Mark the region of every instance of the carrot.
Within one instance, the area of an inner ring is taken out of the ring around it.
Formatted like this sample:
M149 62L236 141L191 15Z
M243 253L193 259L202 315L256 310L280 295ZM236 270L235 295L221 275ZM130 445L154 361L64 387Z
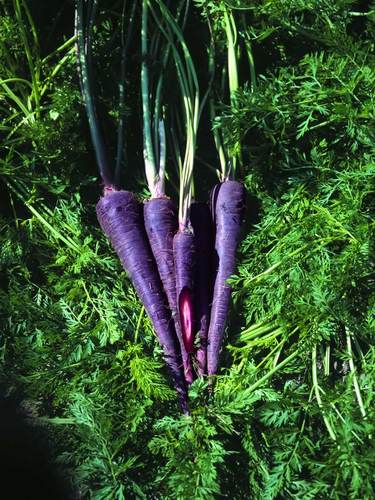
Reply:
M76 24L78 67L82 93L89 123L92 141L95 151L100 174L104 185L104 195L97 204L97 216L102 229L111 242L131 280L153 324L154 329L163 349L165 360L174 381L184 414L188 414L187 397L187 390L181 366L181 355L173 323L144 227L142 206L130 192L117 189L120 181L121 165L123 157L123 147L124 117L120 118L118 130L117 158L115 173L110 167L95 105L95 96L93 91L91 49L94 22L97 9L97 2L89 1L85 10L83 0L76 0ZM158 175L153 171L152 146L149 141L150 131L148 98L144 104L146 112L145 133L147 138L146 151L146 172L152 193L163 192L165 157L165 138L164 124L162 119L160 125L160 166ZM126 42L122 36L120 99L120 110L123 106L125 75L125 57L134 20L136 6L131 9ZM144 0L142 6L142 55L147 52L146 34L147 18L147 0ZM142 83L143 94L148 95L148 74L143 63L144 77ZM125 11L123 11L122 21L124 21Z
M241 225L244 213L245 203L245 191L244 187L240 182L229 180L217 186L214 190L213 206L216 231L215 240L215 248L218 258L218 262L213 294L213 298L208 336L207 359L207 365L208 375L213 375L217 373L219 357L223 339L225 326L225 322L229 306L231 293L231 288L227 281L234 271L237 246L239 241Z
M194 339L194 303L193 299L194 279L196 251L194 235L190 230L179 231L174 237L173 242L173 248L176 282L176 293L178 308L178 322L182 337L184 349L183 357L185 377L187 383L192 384L194 377L191 360L191 354L193 353Z
M201 376L207 374L207 343L210 313L210 309L212 298L212 282L213 266L212 264L214 256L213 251L213 228L212 219L209 207L206 203L200 203L196 202L191 205L190 212L190 217L195 237L197 252L197 256L194 299L195 298L196 327L198 343L195 354L198 375Z
M183 412L188 415L187 396L187 389L181 368L181 358L173 324L152 253L145 232L142 211L142 205L138 202L133 194L127 191L117 191L107 187L104 192L104 196L100 198L96 208L98 220L103 231L108 237L124 268L128 273L140 299L144 305L146 311L152 322L155 331L164 352L164 357L174 382L180 401Z
M191 366L182 335L178 313L178 308L176 288L176 280L173 250L173 238L178 229L177 212L176 207L172 200L164 196L165 197L153 198L145 202L144 207L144 213L145 227L150 244L158 269L159 273L168 301L174 323L177 336L179 341L186 382L191 383L192 379L191 372Z

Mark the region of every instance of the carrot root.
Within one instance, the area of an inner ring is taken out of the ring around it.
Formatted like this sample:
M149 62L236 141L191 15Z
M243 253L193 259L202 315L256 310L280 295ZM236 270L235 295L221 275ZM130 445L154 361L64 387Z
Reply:
M192 373L191 366L182 333L179 312L179 307L176 289L176 281L174 257L173 246L173 238L177 231L178 227L177 211L174 202L166 197L161 198L154 198L144 203L144 209L145 227L149 240L158 268L161 280L165 290L175 326L176 333L179 341L184 371L184 375L188 384L192 383Z
M194 232L197 251L197 257L195 283L195 294L196 327L198 343L195 354L197 375L202 376L207 375L207 345L210 314L210 308L212 300L213 278L213 260L214 256L213 249L213 225L212 218L209 207L206 203L200 203L196 202L191 205L190 214L191 221Z
M208 336L207 359L207 365L208 375L213 375L217 373L220 352L222 345L225 327L225 323L229 307L231 294L231 288L227 281L235 270L236 252L239 240L245 205L245 187L239 182L230 180L222 183L214 189L213 209L216 229L215 242L215 248L218 260L217 270L214 287L213 298Z
M185 414L189 412L187 402L187 390L181 367L181 357L176 335L170 313L144 227L142 207L133 194L127 191L106 190L103 197L99 201L96 207L97 217L103 231L107 236L116 252L124 268L127 272L140 299L144 305L145 309L151 320L155 331L163 350L165 359L178 393L182 409Z
M193 299L194 281L195 261L196 257L195 242L194 236L192 232L183 232L179 231L174 237L173 242L173 249L175 266L177 302L179 306L178 315L178 319L186 354L183 358L185 377L188 384L192 383L194 378L194 374L190 357L190 351L193 340L194 308Z

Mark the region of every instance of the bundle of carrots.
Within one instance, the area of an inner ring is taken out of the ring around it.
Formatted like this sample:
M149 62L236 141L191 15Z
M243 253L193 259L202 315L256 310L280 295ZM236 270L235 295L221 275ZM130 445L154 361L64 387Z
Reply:
M210 204L194 202L193 166L199 120L209 93L200 102L198 80L190 54L182 33L189 5L189 1L181 0L173 13L162 0L140 0L142 62L141 77L145 171L151 198L141 203L131 192L121 189L119 179L122 150L122 133L124 126L124 117L120 115L116 168L110 169L102 135L99 128L92 84L91 48L98 0L77 0L76 24L78 63L82 92L89 121L90 130L104 190L96 208L99 223L117 254L147 312L164 353L164 357L177 391L184 414L188 414L188 387L197 376L212 376L217 373L231 293L227 280L234 273L236 253L245 206L245 190L243 185L235 180L236 160L225 155L219 133L215 131L215 141L221 160L220 182L211 191ZM184 121L182 127L173 105L170 132L180 179L178 208L165 191L166 135L166 107L162 105L164 73L171 61L175 67L181 92ZM157 29L151 41L152 49L163 53L161 71L152 93L147 62L149 12ZM127 37L123 38L120 91L120 107L124 94L125 56L139 2L133 2L128 18ZM232 36L231 47L228 51L228 66L234 56L233 23L227 15L228 37ZM182 160L176 130L184 137L185 153ZM215 114L214 104L211 98L210 105L212 120ZM235 85L230 86L231 96L235 94Z

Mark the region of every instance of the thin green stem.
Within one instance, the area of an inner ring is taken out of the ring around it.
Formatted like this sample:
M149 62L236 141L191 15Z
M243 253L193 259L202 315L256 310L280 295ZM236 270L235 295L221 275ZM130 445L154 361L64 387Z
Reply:
M9 99L11 99L19 108L25 116L28 121L34 121L34 113L31 113L30 111L24 104L21 100L10 88L7 84L0 80L0 84L6 93Z
M348 424L347 423L344 418L343 416L337 408L335 404L331 401L330 400L329 404L335 412L344 425ZM356 432L352 429L351 428L351 433L355 436L357 440L363 444L363 441ZM325 397L326 393L322 387L319 386L319 390Z
M254 325L251 327L247 329L242 331L240 335L240 339L244 341L248 341L252 339L273 331L275 331L275 327L276 326L275 322L273 322L263 325L264 324L258 325ZM276 330L277 331L278 331L280 327L279 326Z
M270 370L262 377L248 388L247 391L251 392L253 391L262 385L266 382L278 371L294 359L299 355L301 354L301 350L297 349L280 363L276 366Z
M47 77L44 82L43 86L41 88L40 92L40 96L43 97L43 96L48 89L50 84L52 80L58 73L62 68L68 59L73 55L75 51L75 47L71 47L68 51L58 62L54 67L51 72ZM73 37L74 41L75 37Z
M352 377L353 383L354 388L358 404L363 418L366 418L366 414L360 389L356 373L356 369L354 364L352 347L351 342L351 334L348 328L345 326L347 344L347 348L349 357L349 365Z
M319 407L322 413L323 419L329 434L332 440L336 442L336 436L334 432L330 422L326 414L321 397L320 397L318 380L317 371L317 349L315 345L312 350L312 369L313 387L315 392L315 396Z
M141 309L137 322L134 338L135 343L139 342L138 341L139 332L141 327L142 321L144 316L145 310L144 306L142 306Z
M5 179L7 185L17 196L26 206L31 212L50 232L54 237L62 241L72 250L79 253L81 252L80 246L69 237L67 237L53 227L40 212L33 207L26 199L12 184L12 183Z
M75 29L77 40L77 56L82 95L83 97L90 129L91 137L95 152L98 166L101 177L105 186L109 186L113 184L113 175L109 168L106 152L102 135L100 131L92 86L90 65L91 67L91 61L90 57L91 51L87 42L91 40L91 34L86 32L84 25L83 14L83 0L77 0L75 15ZM88 25L91 29L93 25L93 16L91 14ZM97 0L93 0L95 8Z
M156 166L153 148L151 129L151 118L149 102L149 78L147 56L148 58L147 38L148 12L149 4L149 0L142 0L142 14L141 37L142 62L141 69L141 87L142 99L143 121L143 149L146 177L150 192L152 197L157 196L156 188L158 180L158 176Z
M224 181L226 173L226 169L227 161L224 150L221 134L218 128L214 126L215 117L216 116L214 99L212 95L209 99L209 108L211 124L216 149L218 153L220 163L219 180ZM210 77L213 81L215 74L215 63L214 44L212 34L211 37L211 42L209 50L209 54L208 58L209 64L209 71Z
M325 350L324 363L324 375L327 376L329 375L330 371L330 361L331 349L329 345L328 345Z
M38 114L40 110L40 64L41 62L39 57L38 40L34 23L27 6L26 2L22 0L12 0L21 38L29 68L32 85L32 91L31 95L34 101L36 113ZM29 36L24 18L22 14L22 8L26 15L33 38L34 48L35 48L34 53L29 43L28 36Z
M76 41L76 36L74 35L71 37L58 47L51 53L42 59L41 64L43 66L48 62L54 57L60 53L71 47Z
M272 361L272 366L275 367L277 366L277 362L279 358L281 351L282 346L284 345L287 339L286 338L277 343L276 346L271 349L271 350L262 360L255 368L257 370L261 368L274 354L276 351L276 355L273 362Z
M179 218L180 230L186 230L188 227L188 214L193 192L193 169L196 144L196 138L199 120L199 86L194 64L180 28L162 0L157 0L162 15L167 24L166 28L163 26L155 15L154 16L159 28L167 39L171 48L177 72L178 81L181 91L183 108L184 112L186 145L184 158L180 172L179 213ZM175 35L183 54L183 60L178 52L176 44L172 39Z
M133 2L130 14L126 38L124 36L124 24L126 1L124 1L121 19L121 43L122 47L120 69L119 94L119 119L117 133L117 146L116 159L115 174L114 178L116 187L119 187L121 178L121 165L125 155L124 147L125 131L125 93L126 69L126 57L133 30L137 2Z
M164 120L162 118L159 122L159 141L160 139L159 149L160 153L159 158L159 191L164 194L165 190L165 179L166 157L166 137Z
M160 145L163 140L160 136L160 121L161 123L160 117L162 110L162 92L169 61L171 50L171 44L168 39L167 47L163 47L163 51L161 70L157 82L154 101L153 127L154 135L154 149L156 157L156 162L159 166L159 174L160 184L164 186L164 180L161 182L161 176L166 174L162 170L166 168L161 165L162 162ZM181 16L185 0L180 0L176 12L176 19L178 23ZM158 29L153 38L158 37L158 43L160 37L162 34L162 30ZM164 120L163 120L163 127L165 133ZM172 34L170 34L170 38L173 39ZM154 16L156 14L152 11ZM166 27L167 31L168 27Z
M233 15L228 13L228 11L225 7L224 11L225 29L227 40L227 59L228 75L230 98L232 109L236 103L236 95L239 85L237 57L237 29ZM231 157L225 172L225 179L227 179L234 176L236 172L237 160L240 156L240 153ZM239 150L239 143L237 147Z
M255 92L257 88L256 74L255 65L252 49L250 37L247 31L247 26L246 19L243 13L241 17L242 22L244 42L249 65L250 73L251 88L252 92Z

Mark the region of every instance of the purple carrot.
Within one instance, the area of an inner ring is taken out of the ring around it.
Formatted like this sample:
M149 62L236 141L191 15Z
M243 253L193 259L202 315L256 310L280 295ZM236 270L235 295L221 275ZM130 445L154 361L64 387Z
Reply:
M193 297L194 283L195 261L196 256L195 241L194 234L190 231L180 231L174 236L173 243L173 250L175 267L176 283L176 291L178 307L178 319L187 358L183 361L186 363L185 376L187 383L193 383L194 376L191 360L194 342L193 334L194 316L194 306Z
M190 212L190 218L195 237L197 252L197 257L195 287L195 294L196 328L198 339L198 345L195 355L198 375L201 376L207 374L207 344L210 314L210 307L212 300L213 252L213 227L212 218L209 207L206 203L200 203L196 202L191 205Z
M181 405L184 413L188 415L187 396L187 389L181 367L181 356L173 324L163 291L162 286L144 228L142 205L138 202L133 194L127 191L117 191L110 189L105 189L104 195L99 201L96 208L98 220L104 233L106 234L119 257L124 268L127 272L152 322L155 331L164 352L164 357L171 374L180 399Z
M165 196L163 197L153 198L145 202L144 207L144 215L145 227L150 244L164 288L175 325L176 332L180 345L185 377L187 382L191 383L192 379L191 372L191 366L182 335L178 313L178 306L176 288L176 281L173 251L173 240L178 228L177 210L173 201Z
M214 217L216 229L215 245L218 261L217 271L215 281L208 337L207 360L207 365L208 375L213 375L217 373L219 357L223 339L226 319L230 302L231 288L227 281L233 273L235 268L236 253L245 206L245 188L240 182L230 180L220 184L213 192L214 197L213 199Z

